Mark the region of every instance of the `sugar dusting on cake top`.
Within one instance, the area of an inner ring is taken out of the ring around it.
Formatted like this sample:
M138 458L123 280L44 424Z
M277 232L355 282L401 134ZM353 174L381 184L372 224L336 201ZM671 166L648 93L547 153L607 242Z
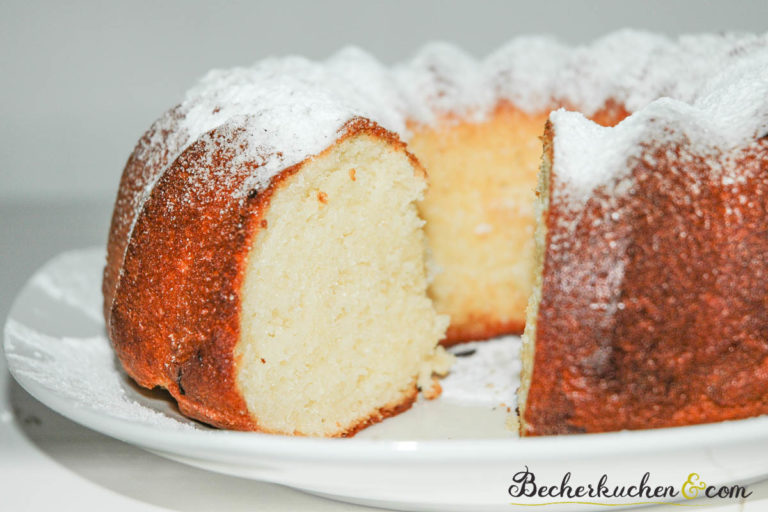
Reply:
M134 152L134 158L144 163L130 185L133 193L117 200L129 203L126 209L133 212L127 229L130 234L150 194L168 167L193 143L207 140L207 134L215 129L219 135L235 137L242 150L233 165L249 163L257 165L252 174L235 194L242 199L251 191L262 191L280 171L324 150L341 135L340 131L352 118L365 117L394 132L404 132L405 107L387 69L371 56L359 49L350 47L339 52L323 63L296 56L266 59L253 66L211 71L187 93L182 103L159 119L142 139ZM197 180L195 186L205 186L204 182Z
M630 112L648 108L646 113L633 116L611 132L589 124L577 114L553 113L559 133L569 133L568 138L558 139L556 147L572 163L563 175L573 186L573 197L581 197L610 176L610 161L622 159L653 117L669 118L713 115L729 120L731 131L714 130L724 142L744 138L768 110L753 85L741 87L732 80L711 78L726 65L749 69L765 51L765 37L729 35L685 36L676 41L643 32L624 30L607 36L588 45L569 47L550 37L517 38L484 59L478 59L447 43L436 43L426 46L409 61L389 69L358 48L346 48L322 63L295 57L266 59L251 67L211 71L187 94L182 104L155 123L135 152L148 165L136 176L127 199L134 224L159 178L184 150L213 129L220 133L245 133L237 139L243 150L235 163L254 163L258 165L237 195L244 198L252 190L262 190L282 170L324 150L338 138L347 121L357 117L367 118L408 140L407 122L433 124L453 116L480 122L503 100L529 113L565 106L592 115L610 99L622 103ZM605 144L590 144L601 148L600 165L589 167L579 149L585 141L605 137ZM673 97L677 103L655 99Z
M352 117L366 117L407 140L406 121L433 124L450 115L481 121L503 100L527 112L542 112L562 105L591 116L611 100L624 105L630 112L637 111L658 98L668 97L692 104L717 71L764 53L765 37L729 34L685 36L676 41L646 32L623 30L606 36L588 45L569 47L549 37L518 37L484 59L477 59L449 43L429 43L409 61L389 69L359 48L346 48L322 63L299 57L274 58L262 61L252 67L210 71L185 97L179 130L190 143L205 133L228 123L242 125L250 135L241 158L262 164L249 185L262 189L277 172L327 148L339 135L339 131Z
M553 144L555 173L558 180L558 193L568 199L576 209L589 199L597 187L617 185L631 170L630 160L640 156L649 146L660 147L673 143L685 145L691 153L710 158L713 174L725 169L720 158L727 158L729 152L749 144L768 133L768 55L765 38L746 38L739 40L727 36L720 42L727 42L727 52L707 36L702 36L702 46L711 52L710 75L704 76L704 50L687 37L688 45L700 48L700 53L689 57L696 64L687 72L699 82L695 90L687 84L670 84L670 92L674 86L683 98L661 97L652 101L614 127L601 127L581 114L560 109L550 115L555 135ZM682 53L677 49L678 56L682 62Z
M195 88L188 92L183 105L187 113L180 126L189 133L191 141L213 129L229 124L243 127L246 133L244 149L238 158L240 162L253 161L260 165L258 170L246 184L246 188L263 189L275 175L285 168L299 163L311 155L320 153L337 139L343 126L354 117L366 117L392 131L404 131L403 117L398 110L398 99L385 84L388 77L384 68L370 56L358 49L346 49L322 64L299 57L266 60L253 67L211 71Z

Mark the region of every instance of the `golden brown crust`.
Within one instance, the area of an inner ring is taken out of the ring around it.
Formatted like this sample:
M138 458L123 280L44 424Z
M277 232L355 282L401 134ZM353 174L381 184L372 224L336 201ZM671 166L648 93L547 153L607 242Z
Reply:
M231 143L237 134L213 131L189 147L168 169L153 189L140 214L131 235L108 318L108 331L118 356L129 375L145 387L161 386L169 390L184 413L214 425L238 429L255 428L235 387L232 350L238 338L239 295L243 267L250 235L258 230L261 207L268 206L268 194L251 196L242 201L233 199L233 193L248 175L248 165L236 168L230 165L234 155ZM201 165L210 156L210 166Z
M399 403L389 404L379 409L367 418L362 419L344 432L334 437L352 437L360 431L376 423L380 422L389 417L395 416L411 408L418 396L418 389L415 383L414 383L410 392L405 395L403 400Z
M255 163L232 164L245 131L234 127L221 127L205 135L185 149L166 169L163 158L147 157L146 147L136 151L129 161L122 179L109 240L107 264L104 275L105 317L108 333L118 356L128 374L143 387L165 387L177 401L184 414L214 426L240 430L261 430L250 416L237 386L233 350L239 338L240 293L247 255L258 231L269 227L262 221L272 194L282 185L287 177L299 171L303 163L281 171L265 190L239 198L236 192L256 169ZM364 119L352 119L341 131L337 142L362 133L387 140L396 150L405 150L405 146L395 135ZM136 196L135 184L138 176L161 175L145 201L131 230L133 211L121 197ZM409 408L415 397L415 389L403 402L386 406L339 435L350 435L367 425ZM149 132L145 137L147 144L154 134ZM417 170L423 171L410 153Z
M574 214L560 201L552 199L547 220L547 248L542 278L542 296L537 317L533 375L522 422L524 436L657 428L742 418L768 413L768 301L768 141L763 139L720 158L713 171L712 160L692 152L685 141L673 145L648 142L640 158L628 162L633 185L628 194L613 196L600 188L581 211L574 231L565 227ZM740 178L731 182L720 177L719 165ZM551 152L552 129L550 125L545 141ZM557 177L554 173L550 185L554 199Z
M151 126L138 142L127 163L122 175L117 194L108 237L107 258L102 286L104 300L103 313L108 319L131 229L137 215L137 207L140 202L146 185L158 177L169 163L169 159L176 157L175 148L181 144L184 136L178 128L178 124L183 115L180 105L167 112Z
M444 346L450 346L464 342L475 341L480 341L503 335L518 335L523 333L525 319L503 320L494 315L489 314L487 315L477 315L471 316L466 322L456 323L452 322L447 330L445 339L440 342Z
M630 113L624 105L610 98L600 109L590 116L588 116L592 121L606 127L614 126L630 115ZM570 109L574 111L579 109Z
M438 378L433 376L430 385L428 389L423 389L422 394L426 400L433 400L438 398L442 394L443 390Z

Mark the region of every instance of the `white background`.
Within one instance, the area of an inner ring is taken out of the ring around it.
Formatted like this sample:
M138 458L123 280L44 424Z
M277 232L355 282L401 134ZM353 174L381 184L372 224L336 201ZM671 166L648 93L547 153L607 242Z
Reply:
M634 27L670 34L699 31L735 30L764 31L768 28L768 1L742 1L554 1L376 1L174 2L168 1L106 2L94 1L33 3L0 1L0 199L113 199L122 167L135 142L155 118L181 99L183 92L210 68L249 64L266 56L296 53L322 59L347 44L359 45L387 63L409 57L421 44L438 38L456 43L477 56L485 55L516 35L528 33L550 33L570 43L585 42L620 27Z

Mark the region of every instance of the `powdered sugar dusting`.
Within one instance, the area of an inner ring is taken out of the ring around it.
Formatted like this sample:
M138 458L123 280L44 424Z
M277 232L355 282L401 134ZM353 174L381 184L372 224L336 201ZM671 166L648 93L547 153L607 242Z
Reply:
M81 312L86 316L100 324L103 324L103 315L100 307L101 291L99 287L94 288L93 281L90 276L80 271L83 267L98 268L103 264L103 256L102 251L93 251L88 253L64 253L53 260L47 271L38 273L30 280L31 284L41 289L52 299L69 305Z
M80 338L51 336L10 319L5 326L6 356L14 374L53 390L78 406L123 419L151 424L158 427L185 430L196 429L190 424L184 423L142 405L128 398L122 385L120 375L115 367L114 354L107 340L102 336Z
M768 133L768 54L764 51L755 52L745 50L738 59L733 59L721 70L699 86L690 103L670 98L659 98L612 128L603 128L588 120L581 114L559 110L549 115L555 131L554 146L554 172L560 184L558 191L577 205L585 203L597 186L618 183L630 170L629 160L639 155L647 143L662 145L668 142L685 142L692 152L712 160L713 173L723 167L718 164L718 156L745 145Z
M626 164L631 152L637 151L632 143L640 138L645 128L639 123L621 123L615 128L603 127L587 119L583 114L560 109L549 115L555 131L554 150L554 173L558 186L553 193L560 193L576 204L583 204L598 186L621 178L621 173L627 170ZM622 132L620 141L616 134L620 128Z
M339 137L341 128L352 118L365 117L393 131L403 131L402 118L387 88L379 86L386 76L382 67L362 52L350 48L332 58L326 63L316 63L300 57L266 60L251 68L212 71L193 89L188 92L183 106L187 113L180 126L188 132L192 140L213 129L230 124L242 125L246 134L236 164L255 160L259 166L237 195L244 197L250 191L263 189L276 174L287 167L300 163L310 155L320 153Z
M395 67L392 71L406 101L409 118L428 124L434 123L440 118L450 114L457 114L471 119L480 120L487 114L490 106L496 102L495 91L489 86L488 77L481 62L457 47L448 43L431 43L423 48L410 62Z
M432 124L455 114L474 121L480 121L503 100L527 112L542 112L561 105L591 115L605 106L608 99L623 105L631 112L639 110L658 98L670 97L692 105L712 76L727 65L748 60L765 53L766 37L734 34L684 36L675 41L656 35L627 29L606 36L588 45L569 47L549 37L527 37L516 39L480 60L445 42L427 45L409 61L389 69L358 48L346 48L322 63L300 57L270 58L251 67L212 71L188 92L183 103L156 123L136 150L140 160L147 163L131 185L136 192L121 200L130 202L133 224L167 166L189 145L211 130L234 133L236 127L247 136L238 140L242 150L233 165L250 164L252 173L235 195L241 197L264 188L282 170L326 149L339 135L339 131L349 120L358 117L369 119L407 139L407 121ZM745 117L731 111L745 109L744 104L723 103L716 111L724 119ZM586 176L582 190L588 190L594 180Z
M603 107L609 98L620 104L625 104L631 109L639 108L661 95L664 84L647 80L647 68L658 65L658 55L669 53L675 44L662 36L631 30L622 30L606 36L589 45L576 47L570 51L566 62L556 72L556 87L555 96L559 101L588 115L592 115ZM661 76L666 77L675 72L671 69L665 69Z
M483 67L494 92L493 103L501 99L505 100L526 112L532 114L550 110L555 103L555 99L563 88L558 82L558 76L567 64L572 50L552 37L521 37L510 42L486 58ZM492 108L496 105L489 105L483 109Z
M513 409L516 407L516 391L519 384L519 377L521 368L520 353L521 341L519 336L506 336L497 339L463 344L451 349L452 354L466 354L457 358L449 374L441 383L443 390L440 400L465 404L497 406L503 404Z
M57 256L31 278L22 295L35 297L34 309L44 308L44 315L20 315L17 319L13 310L5 326L4 351L11 371L16 377L31 381L52 391L76 407L119 418L175 430L200 429L197 425L186 420L180 420L138 402L130 396L131 388L126 386L127 378L120 368L106 335L100 311L101 297L101 272L104 259L104 250L100 248L67 252ZM57 319L63 321L62 330L83 332L82 336L56 334Z
M117 222L127 222L128 226L116 226L127 231L129 235L132 231L139 216L154 187L163 175L168 165L174 161L190 141L190 133L178 125L185 112L179 107L162 115L150 128L137 145L131 159L138 163L133 170L135 173L132 180L126 184L130 188L130 192L123 196L117 196L116 208L124 207L133 214L127 218L117 218Z
M766 36L730 34L687 35L674 40L658 35L635 30L620 30L586 45L568 46L550 37L524 37L513 40L483 59L476 59L450 44L431 44L424 48L409 62L395 67L393 72L409 107L408 118L430 125L449 113L480 120L496 107L500 100L506 101L529 113L546 111L559 106L567 106L590 116L603 108L609 99L624 105L630 112L637 111L659 97L670 97L690 103L710 77L734 61L765 51Z
M130 186L134 191L121 200L130 202L129 209L132 213L128 237L154 188L167 169L187 148L214 130L218 136L238 136L237 143L241 150L232 166L250 164L253 171L241 188L235 191L236 198L245 198L249 192L263 190L280 171L322 151L336 140L345 124L356 117L366 118L394 132L405 132L404 108L387 70L372 57L355 48L347 48L325 62L313 62L301 57L267 59L252 67L210 71L187 95L182 104L158 120L136 149L135 157L144 164Z

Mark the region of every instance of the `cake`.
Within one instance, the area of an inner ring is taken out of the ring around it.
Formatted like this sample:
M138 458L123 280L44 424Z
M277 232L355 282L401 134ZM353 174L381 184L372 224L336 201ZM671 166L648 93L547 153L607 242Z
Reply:
M543 241L536 256L534 192L544 129L551 111L562 108L577 111L597 125L620 128L663 97L692 105L721 66L749 62L765 48L765 37L729 35L685 36L676 41L637 31L620 31L586 46L570 47L546 37L518 38L481 61L448 44L430 44L409 61L387 68L361 50L349 48L320 63L297 57L266 59L253 67L211 72L144 135L131 156L122 177L112 221L104 280L104 312L109 335L126 372L143 386L167 388L185 414L219 427L298 435L343 436L411 406L420 388L428 398L440 393L435 377L446 373L451 358L438 346L524 331L529 300L527 359L520 408L525 416L558 405L538 392L541 372L561 370L542 349L542 314L557 315L547 304L568 289L549 287L541 263L553 249ZM548 123L546 148L558 147L558 113ZM524 421L523 434L542 433L533 421ZM554 217L539 205L542 223ZM614 154L616 149L601 147L593 151Z
M522 435L545 435L669 427L744 418L768 413L768 53L744 50L697 90L690 103L664 98L652 102L613 128L600 127L577 113L560 110L550 115L544 138L544 151L537 194L537 270L524 339L522 376L518 402Z

